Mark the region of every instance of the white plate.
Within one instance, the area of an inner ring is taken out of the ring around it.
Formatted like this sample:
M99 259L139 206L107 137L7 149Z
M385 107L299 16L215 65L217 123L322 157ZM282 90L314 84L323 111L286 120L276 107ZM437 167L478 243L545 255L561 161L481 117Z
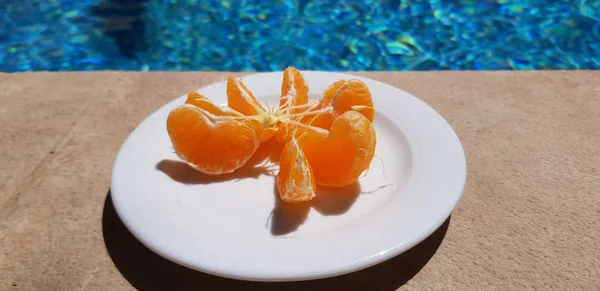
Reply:
M145 245L163 257L190 268L224 277L257 281L285 281L315 279L339 275L359 270L391 258L409 249L427 237L442 224L451 213L462 193L466 178L466 163L461 143L448 123L431 108L418 99L398 89L374 80L336 73L303 71L313 99L335 80L355 78L364 81L372 93L376 114L374 124L377 135L376 155L382 159L374 159L368 172L357 185L336 191L319 190L317 198L308 206L293 206L279 201L274 190L274 177L265 175L266 170L259 165L245 168L227 177L211 178L195 172L181 162L174 153L166 129L166 119L171 109L185 102L184 95L153 113L134 130L120 149L113 168L111 192L116 211L128 229ZM248 75L242 80L259 99L271 105L278 104L282 72ZM224 81L197 90L219 103L226 104L226 87Z

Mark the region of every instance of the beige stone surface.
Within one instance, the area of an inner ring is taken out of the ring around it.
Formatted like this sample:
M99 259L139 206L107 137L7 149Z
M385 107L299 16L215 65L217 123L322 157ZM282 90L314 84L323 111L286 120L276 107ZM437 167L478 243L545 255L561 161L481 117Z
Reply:
M600 72L386 72L358 74L394 85L421 98L444 116L454 128L463 143L468 163L468 180L464 194L452 216L436 233L414 249L389 261L366 270L340 277L310 282L275 284L242 282L210 276L175 265L147 250L124 229L108 198L112 163L122 142L145 117L170 100L197 88L226 78L224 73L133 73L125 72L0 74L0 290L230 290L332 290L580 290L600 290Z

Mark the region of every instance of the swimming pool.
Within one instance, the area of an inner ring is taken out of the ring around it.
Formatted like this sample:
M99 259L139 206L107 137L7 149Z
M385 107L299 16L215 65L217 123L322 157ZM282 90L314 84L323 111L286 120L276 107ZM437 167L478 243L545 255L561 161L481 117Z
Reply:
M290 64L302 69L339 71L387 70L596 69L600 69L600 0L590 1L489 0L485 1L449 0L410 1L362 0L315 1L171 0L0 0L0 70L9 72L46 70L55 71L90 70L170 70L265 71L282 70Z

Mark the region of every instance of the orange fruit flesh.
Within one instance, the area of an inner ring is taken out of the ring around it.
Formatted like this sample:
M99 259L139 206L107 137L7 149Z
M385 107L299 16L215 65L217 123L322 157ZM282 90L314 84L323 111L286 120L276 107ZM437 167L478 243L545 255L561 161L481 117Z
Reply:
M282 84L279 110L283 109L308 104L308 86L300 71L293 67L288 67L284 72L283 80ZM292 135L293 129L296 127L292 124L280 123L279 128L274 138L279 142L283 144L289 141ZM292 114L301 112L307 110L300 108L292 108L285 111L285 114ZM294 118L290 118L294 121L297 121L301 119L299 116Z
M308 103L308 86L304 78L300 72L296 68L292 67L288 67L284 72L283 80L282 84L280 102L279 106L280 109L292 106L302 105ZM291 110L295 112L300 112L298 111Z
M307 111L312 112L323 109L330 105L331 101L337 92L346 82L346 80L338 80L326 88L323 93L321 98ZM301 123L306 124L311 124L311 120L315 118L318 114L313 114L302 117L300 120ZM322 128L328 129L332 123L329 123L329 126ZM333 123L333 118L332 121Z
M374 118L374 112L372 98L371 94L366 84L359 80L348 80L344 86L340 88L331 101L331 105L333 108L335 114L340 115L348 111L353 110L358 112L365 116L368 120L372 122Z
M309 107L296 108L285 111L282 115L309 112L330 108L330 111L299 117L286 117L290 120L308 125L309 129L292 124L279 122L277 129L273 121L273 116L263 108L256 98L240 80L229 77L227 85L228 108L216 105L204 96L196 92L191 92L188 96L185 104L172 110L167 120L167 129L175 151L181 158L201 172L213 175L230 173L240 168L249 161L261 143L274 136L278 143L285 144L280 156L280 170L275 181L281 200L293 203L311 200L315 197L316 185L328 187L343 187L354 183L369 166L374 154L376 143L376 137L372 122L374 115L372 98L366 84L358 80L340 80L330 85L323 93L322 98ZM308 87L301 73L292 66L284 71L280 102L280 110L288 107L306 105L308 101ZM243 116L257 116L257 119L243 120Z
M312 170L305 155L294 137L283 148L280 159L280 169L277 178L276 183L280 198L286 202L295 203L312 200L316 195L316 186Z
M260 115L267 113L265 110L255 97L245 85L242 81L235 78L231 76L228 77L226 92L227 94L228 106L233 109L247 116Z
M257 116L262 119L265 120L268 116L267 112L256 98L241 81L231 76L228 79L226 92L227 94L228 106L232 109L237 111L246 116ZM253 123L260 142L268 140L276 133L276 129L270 127L270 125L264 125L260 120L253 120L252 123Z
M329 132L323 131L308 130L298 138L298 142L313 170L315 180L318 185L329 187L343 187L351 184L357 181L359 177L369 166L374 155L376 143L376 135L372 124L366 117L359 113L354 111L347 111L335 119Z
M328 130L330 129L335 119L335 115L329 112L325 112L323 113L318 113L320 114L310 116L312 119L307 123L311 126L312 126ZM308 130L309 129L302 128L304 129L299 129L296 136L300 137L299 136Z
M253 121L252 123L257 133L257 136L260 142L264 142L269 140L276 134L277 130L276 128L268 127L264 127L261 123L257 121Z
M240 117L244 115L234 110L227 107L217 106L219 105L213 104L211 100L204 96L196 92L192 92L188 94L187 101L184 103L193 105L205 110L212 114L219 116L227 116Z
M356 111L364 115L368 120L372 122L374 118L374 113L372 99L371 95L366 85L362 81L356 80L339 80L331 85L324 91L323 95L316 105L309 110L311 112L328 108L332 111L308 115L301 119L301 123L325 129L329 129L337 117L346 112L351 110ZM298 137L306 131L306 129L298 129L295 137Z
M340 88L345 85L346 81L347 80L338 80L332 84L324 91L323 95L319 101L317 107L314 109L320 109L324 108L329 105L330 105L331 101Z
M243 166L258 148L259 142L252 126L247 122L230 119L213 115L191 104L184 104L172 110L167 119L167 130L175 151L182 159L203 173L213 175L229 173Z

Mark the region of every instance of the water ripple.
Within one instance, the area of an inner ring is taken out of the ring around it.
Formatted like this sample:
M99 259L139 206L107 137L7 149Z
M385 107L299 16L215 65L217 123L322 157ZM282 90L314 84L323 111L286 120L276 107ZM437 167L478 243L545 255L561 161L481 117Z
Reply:
M577 1L511 0L482 1L344 0L335 1L285 0L260 1L196 0L92 0L66 1L23 0L19 1L0 1L0 71L61 70L200 70L235 71L266 71L281 70L291 64L303 69L337 71L356 70L492 70L571 69L600 69L600 0Z

